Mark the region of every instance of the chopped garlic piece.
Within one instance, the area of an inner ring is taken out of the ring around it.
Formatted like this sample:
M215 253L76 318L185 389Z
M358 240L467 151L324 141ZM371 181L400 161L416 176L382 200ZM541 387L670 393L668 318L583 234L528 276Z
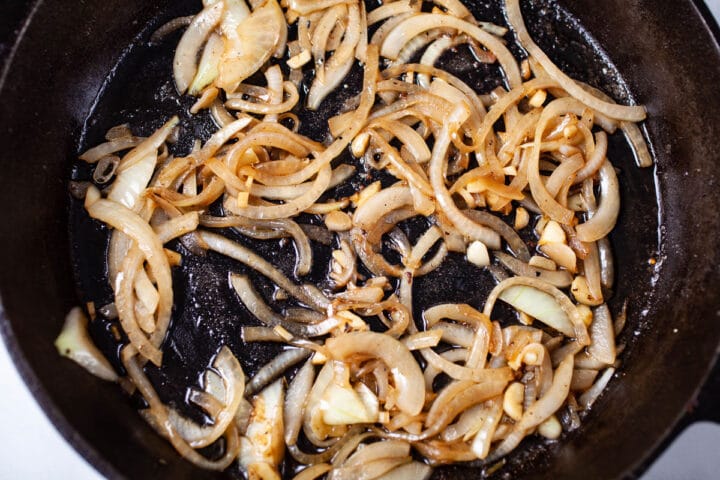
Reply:
M546 270L553 271L557 270L557 264L553 261L545 257L536 255L532 257L528 263L531 267L541 268Z
M515 421L519 421L522 417L523 413L523 403L525 388L523 384L518 382L513 382L507 389L503 398L503 409L506 414Z
M287 60L287 65L292 69L299 69L310 61L312 57L310 52L307 50L303 50L298 54Z
M351 229L353 225L352 220L348 214L344 212L340 211L332 211L326 215L325 219L325 223L327 227L330 231L340 232L347 231Z
M565 233L559 223L551 219L546 225L542 232L540 239L538 244L541 246L550 243L557 243L564 244L568 241Z
M544 437L548 439L554 440L560 437L562 433L562 427L556 416L554 414L538 426L538 433Z
M490 265L490 258L488 250L486 245L480 241L474 241L469 245L467 252L467 258L469 262L475 265L480 267L484 267Z
M535 92L532 96L529 101L529 105L535 108L541 107L545 102L547 98L547 92L541 89Z

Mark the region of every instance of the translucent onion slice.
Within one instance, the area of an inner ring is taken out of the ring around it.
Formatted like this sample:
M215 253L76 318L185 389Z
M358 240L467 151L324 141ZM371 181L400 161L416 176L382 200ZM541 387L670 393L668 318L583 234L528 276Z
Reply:
M80 159L88 163L96 163L100 160L121 151L136 147L146 139L142 137L129 136L125 137L117 138L114 139L96 146L88 150L79 156Z
M600 203L596 212L590 219L576 227L577 236L580 241L587 242L593 242L601 239L607 236L612 230L616 224L620 209L620 198L619 183L613 166L607 159L600 170L600 190L601 194Z
M176 115L169 120L159 129L123 157L117 168L117 174L119 175L124 171L128 169L148 156L152 152L158 150L171 134L179 122L179 118Z
M284 434L285 443L288 445L294 445L297 441L298 436L302 425L302 413L306 406L307 402L315 377L315 370L311 360L308 360L297 372L294 376L288 388L284 410L284 423L285 427Z
M383 361L390 369L396 388L399 392L397 403L399 409L410 415L416 415L420 413L425 401L425 386L422 372L417 362L405 345L389 336L374 332L356 332L342 335L338 337L328 339L325 344L329 352L338 360L346 360L355 355L365 355L375 357Z
M609 365L614 364L616 357L615 334L613 324L612 316L609 309L605 303L593 310L593 322L590 327L590 335L592 342L587 351L593 357L603 363Z
M80 307L73 307L66 317L64 325L60 334L55 341L55 345L60 355L69 358L84 368L92 374L104 380L111 381L117 381L118 377L111 365L94 344L87 331L88 320Z
M490 463L506 455L517 447L521 441L530 430L538 426L556 412L565 402L569 392L573 373L574 355L567 355L557 368L550 389L524 413L520 421L516 423L510 435L505 438L488 458Z
M539 278L558 288L566 288L570 286L573 280L572 275L565 270L556 270L552 271L541 268L534 267L503 252L494 252L494 256L499 260L501 264L517 275L532 278Z
M212 417L213 423L207 426L201 426L183 417L175 410L169 409L169 418L175 428L192 448L202 448L208 446L221 437L235 418L236 412L243 398L245 386L245 377L240 364L228 347L223 347L212 364L223 384L221 388L216 387L217 393L223 393L222 398L217 398L221 404L221 410ZM192 402L193 396L192 392L189 397Z
M177 47L173 64L173 69L176 86L178 90L181 94L185 93L195 77L198 69L197 57L200 49L214 28L218 26L222 18L224 10L224 2L218 2L205 8L195 17L186 31L183 35Z
M393 60L397 58L404 45L412 38L434 28L451 28L466 34L493 52L498 59L508 83L511 88L518 86L522 83L520 72L514 57L500 39L490 34L474 24L449 15L437 14L417 14L405 20L391 31L383 41L380 53L385 57Z
M429 465L416 461L414 461L400 466L377 478L377 480L428 480L432 473L432 469Z
M224 47L224 42L221 36L215 33L212 33L206 44L196 73L188 92L191 95L198 95L208 86L214 82L219 72L219 67Z
M226 36L225 49L221 63L219 75L216 81L217 86L228 92L234 92L241 82L259 70L270 58L275 52L282 37L282 33L287 27L283 13L276 0L267 0L238 25L232 36Z
M451 137L457 130L459 125L463 123L469 113L466 106L460 105L455 108L444 123L440 135L436 139L429 168L430 179L436 198L437 204L459 231L468 239L481 241L489 248L497 250L501 244L499 234L493 230L470 219L460 211L451 196L445 184L444 172L447 161L447 154L451 141Z
M121 205L110 200L100 199L87 208L88 213L91 217L101 221L114 228L121 231L134 240L146 259L156 279L160 300L156 324L156 330L153 336L153 343L159 346L163 339L170 321L173 299L172 281L168 259L164 252L162 243L148 223L132 211ZM148 359L159 365L161 361L161 355L155 355ZM120 312L121 318L124 312Z

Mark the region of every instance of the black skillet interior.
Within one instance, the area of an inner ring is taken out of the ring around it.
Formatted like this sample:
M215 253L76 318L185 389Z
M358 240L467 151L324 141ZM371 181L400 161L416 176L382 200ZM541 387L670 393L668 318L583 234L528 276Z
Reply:
M651 110L647 126L659 163L660 233L653 171L637 170L621 138L612 140L612 157L622 171L624 208L614 241L619 273L613 308L628 298L631 322L622 340L629 344L621 373L586 421L587 425L554 445L530 441L498 475L573 477L579 468L592 478L612 478L632 470L677 419L706 370L720 338L716 317L718 288L696 288L716 281L718 253L704 242L717 231L718 219L702 213L720 205L712 184L717 181L712 170L718 100L703 88L719 79L718 54L707 30L698 36L699 17L691 2L633 2L632 7L616 1L608 2L525 2L531 34L569 74L598 86L624 102L631 92ZM99 256L104 248L106 234L72 206L68 216L66 186L72 163L76 179L88 174L71 161L79 151L100 141L106 128L127 121L139 133L147 134L172 114L182 114L184 132L206 139L212 128L208 117L190 119L186 111L193 100L177 97L171 78L172 51L178 37L172 35L159 45L146 44L152 30L173 17L196 12L199 2L186 1L145 6L141 3L87 2L73 8L41 4L37 9L0 90L3 107L2 127L10 143L0 192L9 208L3 213L13 229L3 236L1 290L8 322L2 324L20 365L53 420L76 446L108 476L214 477L187 465L145 425L115 387L90 378L67 361L57 361L52 344L65 312L79 300L107 301L109 294ZM192 384L221 343L229 343L251 373L275 352L265 347L246 348L238 339L238 303L226 284L227 269L242 269L214 257L206 264L190 258L174 279L181 287L173 328L166 346L166 368L151 373L166 400L182 405L183 387ZM456 299L480 305L492 281L486 275L464 271L457 261L447 271L426 280L443 298L425 296L427 304ZM483 89L498 81L491 69L477 69L461 51L445 58L448 66ZM315 118L304 118L305 133L320 139L319 120L338 107L360 81L357 68L346 92L327 102ZM473 2L477 18L504 23L498 2ZM438 471L438 478L480 474L480 470L455 467ZM97 323L92 335L108 349L113 348L104 324ZM293 257L292 246L284 245L275 259ZM681 52L692 51L709 61L695 62ZM73 270L80 296L72 290ZM277 246L257 245L267 253ZM324 265L312 272L320 279ZM563 7L577 14L578 23ZM678 19L688 24L675 29ZM85 19L78 30L75 19Z

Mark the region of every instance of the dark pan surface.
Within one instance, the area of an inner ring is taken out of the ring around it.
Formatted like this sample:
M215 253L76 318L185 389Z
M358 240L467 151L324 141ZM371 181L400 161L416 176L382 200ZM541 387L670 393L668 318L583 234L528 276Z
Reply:
M533 36L568 73L602 88L622 102L632 93L651 110L647 125L659 163L660 213L657 207L654 172L637 170L622 139L614 138L612 156L622 171L624 209L613 242L620 267L614 306L629 298L631 322L623 338L630 346L623 358L622 379L616 379L582 428L553 446L536 441L513 456L499 475L569 478L582 471L590 478L612 478L632 470L671 427L702 378L718 344L718 254L709 238L718 231L718 217L706 214L720 206L712 167L717 158L718 99L705 86L719 84L718 54L708 32L698 35L699 18L691 2L611 2L593 6L581 1L560 3L581 18L580 24L555 2L528 2L525 6ZM103 304L111 297L99 257L105 246L106 233L81 215L76 204L67 212L66 180L77 152L100 141L106 128L127 121L139 133L148 134L172 114L186 111L193 100L177 98L171 78L171 58L177 35L158 46L146 45L151 32L168 19L197 11L196 1L153 5L84 2L79 8L92 19L79 31L62 19L70 13L57 5L39 7L0 90L2 131L10 142L8 165L0 180L6 225L18 226L2 236L0 291L9 323L2 323L23 368L52 419L94 464L109 476L214 477L189 466L148 428L114 386L100 383L67 361L58 361L52 343L66 311L79 300L71 285L74 271L80 300ZM220 345L228 342L251 374L273 354L273 348L241 345L238 333L244 312L227 285L227 271L243 269L211 255L208 263L190 257L174 279L184 293L176 298L176 317L166 347L166 366L150 373L166 400L181 406L185 387L194 383ZM492 284L488 276L464 274L457 262L432 279L426 291L457 291L457 298L415 295L429 304L456 299L480 305ZM459 56L445 58L452 69L489 89L494 85L461 61ZM192 119L184 113L183 128L204 139L212 131L208 118ZM475 2L477 18L504 22L496 2ZM457 467L439 472L438 478L480 475L480 470ZM114 348L105 327L98 323L92 335L109 350ZM294 253L290 244L279 247L287 273L291 273ZM305 117L306 133L320 140L319 122ZM345 99L328 101L318 116L323 119ZM268 256L278 245L256 244ZM712 61L692 62L687 50ZM71 175L81 179L87 172L76 166ZM312 274L321 279L325 266L318 266ZM598 40L597 44L579 25L583 24ZM357 71L347 91L359 83ZM671 28L686 19L685 29ZM179 154L189 145L177 145Z

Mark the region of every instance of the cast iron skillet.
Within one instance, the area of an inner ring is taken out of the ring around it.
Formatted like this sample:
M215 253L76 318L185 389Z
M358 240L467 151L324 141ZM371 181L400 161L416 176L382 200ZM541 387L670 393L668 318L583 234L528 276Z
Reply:
M719 149L720 104L716 85L720 84L720 55L716 41L696 5L692 1L648 0L591 2L564 0L560 9L554 2L528 2L525 8L531 18L531 31L566 70L599 86L623 101L631 94L648 107L650 118L646 125L658 164L656 172L636 170L619 140L614 143L623 176L624 209L613 241L620 266L616 298L629 298L631 321L622 340L628 344L621 373L585 421L585 426L552 446L535 442L513 455L499 476L571 478L581 474L589 478L616 478L633 475L678 421L706 375L720 343L719 255L714 239L720 229L718 178L715 168ZM156 127L166 113L186 108L189 101L176 98L166 85L169 68L162 54L145 45L150 31L173 16L195 12L195 2L86 1L70 5L35 3L0 78L0 130L3 140L0 198L3 206L0 242L0 326L18 367L51 420L74 446L107 477L217 478L216 474L199 471L180 459L141 419L115 386L96 380L69 362L59 360L52 343L68 310L86 297L103 278L87 278L75 288L72 270L82 270L82 253L103 248L101 243L71 241L67 224L78 219L68 210L67 182L77 150L99 140L102 131L124 119L145 130ZM441 478L480 476L480 468L457 467L438 472ZM563 9L571 11L598 42L587 36ZM497 8L480 1L473 3L479 11L497 12ZM562 47L551 47L548 37L560 35ZM207 133L200 124L187 125L201 136Z

